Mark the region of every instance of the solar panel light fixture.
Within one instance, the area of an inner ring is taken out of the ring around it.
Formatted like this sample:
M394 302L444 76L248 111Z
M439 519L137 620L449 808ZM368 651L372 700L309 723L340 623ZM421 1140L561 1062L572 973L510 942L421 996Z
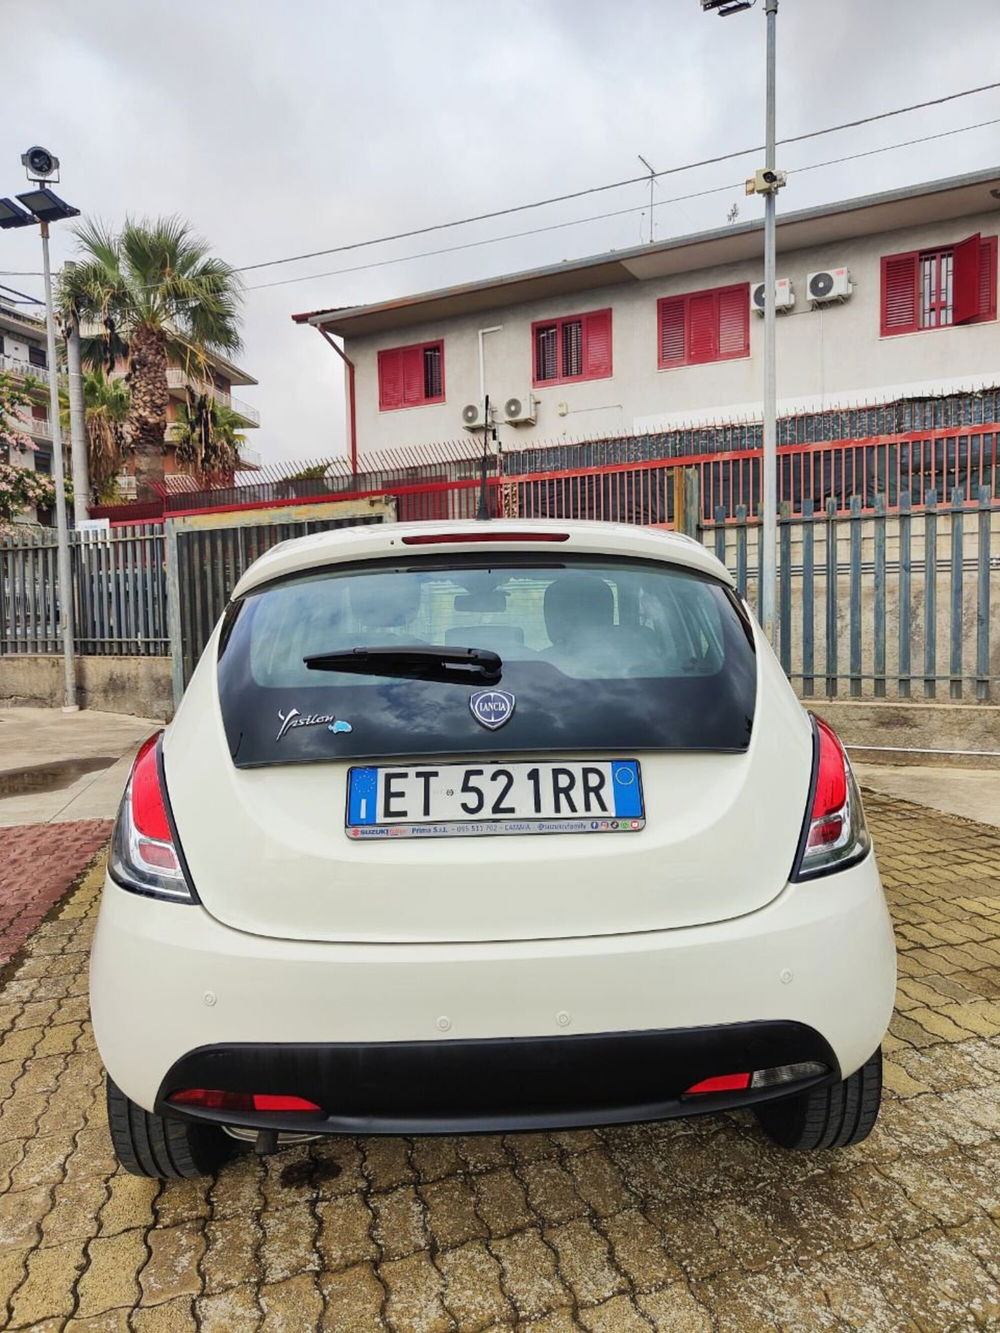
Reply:
M27 178L31 181L40 182L48 181L59 182L59 159L46 148L37 145L30 148L20 156L26 171Z
M0 198L0 229L7 229L35 224L36 219L31 213L24 210L10 198Z
M702 8L704 12L713 11L718 13L720 17L725 17L735 13L741 12L752 7L756 0L701 0Z
M39 221L50 222L72 217L79 216L80 210L62 200L51 191L44 187L20 194L16 197L24 207L30 210Z

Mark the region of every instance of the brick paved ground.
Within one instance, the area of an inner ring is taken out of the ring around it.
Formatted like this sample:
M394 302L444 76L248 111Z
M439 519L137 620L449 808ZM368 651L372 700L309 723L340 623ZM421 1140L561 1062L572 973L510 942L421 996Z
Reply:
M792 1155L768 1146L745 1114L642 1127L501 1138L333 1140L266 1159L242 1158L213 1181L160 1185L116 1172L106 1133L100 1067L87 1021L85 965L98 884L92 875L57 918L35 932L27 959L0 998L0 1234L0 1304L13 1330L240 1330L436 1333L442 1331L753 1333L757 1330L946 1331L1000 1326L1000 832L874 797L868 799L902 948L899 1010L886 1045L888 1096L880 1126L867 1144L833 1155Z
M109 837L112 824L104 819L60 823L54 827L38 824L0 828L0 967L8 962L93 858Z

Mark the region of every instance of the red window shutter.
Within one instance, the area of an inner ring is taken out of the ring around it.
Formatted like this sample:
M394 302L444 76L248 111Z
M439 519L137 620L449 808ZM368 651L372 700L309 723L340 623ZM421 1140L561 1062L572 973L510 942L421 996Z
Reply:
M686 302L684 298L665 299L660 304L660 349L659 362L662 367L682 366L686 360Z
M746 285L722 290L718 293L718 354L720 358L733 358L747 356L749 352L749 289Z
M612 311L608 309L585 316L583 320L583 354L584 360L583 375L588 378L601 378L610 377L612 373Z
M919 326L918 276L919 254L915 252L882 257L881 326L882 336L916 331Z
M687 342L688 362L693 364L715 360L718 356L718 298L715 292L693 295L688 300Z
M381 410L389 410L403 406L403 380L402 353L398 350L394 349L378 353L379 406Z
M981 239L980 257L979 320L995 320L997 313L996 305L997 287L997 236Z
M423 347L410 347L401 349L403 403L408 406L421 403L424 399Z
M963 324L975 319L981 314L981 238L978 233L953 246L953 324Z

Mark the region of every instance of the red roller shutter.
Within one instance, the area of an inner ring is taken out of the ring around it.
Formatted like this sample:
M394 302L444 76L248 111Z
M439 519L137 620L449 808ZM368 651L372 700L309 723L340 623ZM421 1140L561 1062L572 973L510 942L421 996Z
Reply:
M660 302L660 348L659 365L664 368L684 365L686 360L685 311L686 303L683 297L667 299Z
M583 316L583 330L584 378L604 378L612 375L612 333L611 310L607 309Z
M978 233L954 245L953 252L953 323L959 325L976 319L982 314L981 305L981 238Z
M718 320L718 354L720 358L734 358L749 355L749 287L743 286L721 290L718 294L719 315Z
M718 360L718 305L716 295L713 291L692 296L688 299L687 340L687 359L689 364L703 363Z
M918 275L919 253L915 252L882 257L881 324L881 335L885 336L916 331L919 325Z
M425 400L423 346L403 348L400 354L402 367L403 401L405 405L416 405Z
M997 236L982 238L980 248L980 259L979 308L978 319L985 321L995 320L997 313L996 303L997 291Z
M397 349L379 352L378 357L379 404L381 410L390 410L404 405L403 388L403 369L402 352Z

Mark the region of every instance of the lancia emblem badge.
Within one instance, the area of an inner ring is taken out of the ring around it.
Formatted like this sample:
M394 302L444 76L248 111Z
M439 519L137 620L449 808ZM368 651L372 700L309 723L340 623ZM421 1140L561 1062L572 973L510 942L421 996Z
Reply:
M473 716L478 723L488 729L495 730L507 723L515 711L515 696L509 692L497 690L475 692L470 698L469 705Z

